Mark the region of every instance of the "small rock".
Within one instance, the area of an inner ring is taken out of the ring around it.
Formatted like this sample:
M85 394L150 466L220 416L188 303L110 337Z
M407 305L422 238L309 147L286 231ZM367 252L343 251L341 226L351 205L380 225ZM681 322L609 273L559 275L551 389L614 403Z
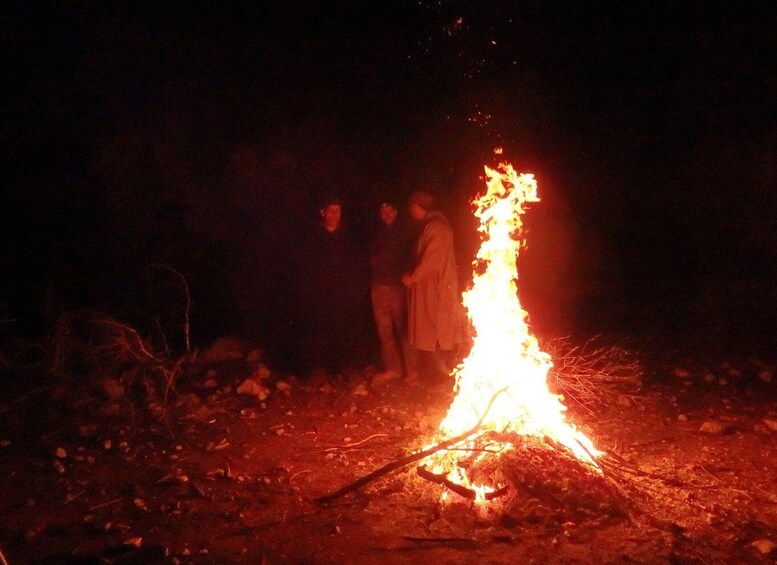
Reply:
M252 373L252 378L263 380L267 379L271 376L271 372L267 367L263 365L259 365Z
M729 368L727 372L727 374L731 377L738 378L742 376L742 372L738 369L734 368Z
M690 375L689 371L679 367L675 367L673 372L676 377L681 378L686 378Z
M217 379L214 378L210 378L205 381L202 386L206 389L212 389L217 387L218 383Z
M762 555L766 555L772 552L777 546L774 542L768 539L758 539L760 540L753 541L750 545L756 548Z
M699 431L701 432L710 434L717 435L723 434L725 427L721 423L712 421L706 421L700 426Z
M765 418L764 417L763 422L769 429L773 431L777 431L777 419Z
M682 422L686 422L688 421L688 417L684 414L680 414L679 416L678 414L678 420Z
M55 456L60 459L63 459L67 457L67 453L65 449L61 447L58 447L55 451Z
M256 348L251 350L246 356L246 362L250 364L255 364L260 363L263 359L264 355L264 351L260 348Z
M718 380L718 384L722 386L724 386L728 384L728 380L727 379L722 377Z
M716 379L715 375L711 373L706 373L704 376L704 381L707 383L711 383L715 381Z
M93 437L96 433L98 427L94 424L87 424L79 427L79 434L83 437Z
M766 383L771 383L773 378L773 371L766 369L765 369L758 372L758 376L760 380Z
M55 460L53 464L54 469L59 473L62 474L66 471L64 466L59 460Z
M281 392L286 396L290 396L291 394L291 385L284 381L277 381L275 384L276 389Z
M319 389L323 394L328 394L332 393L334 389L333 388L330 384L326 383Z
M200 361L210 363L242 359L246 348L244 343L239 339L231 337L218 338L200 357Z
M252 378L248 378L235 390L239 394L252 395L256 396L258 400L263 401L268 398L271 392L270 390Z
M123 541L124 545L129 545L133 546L137 548L140 548L142 544L142 537L133 537Z
M108 439L103 442L103 445L106 450L108 450L112 448L112 441L109 439Z
M358 396L368 396L369 392L367 388L366 383L362 382L351 390L351 395Z

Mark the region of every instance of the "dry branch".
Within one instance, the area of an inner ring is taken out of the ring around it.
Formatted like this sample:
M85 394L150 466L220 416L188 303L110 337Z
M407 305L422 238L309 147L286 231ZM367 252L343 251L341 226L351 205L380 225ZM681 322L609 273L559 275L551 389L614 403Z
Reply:
M558 338L549 342L546 347L553 360L554 365L548 375L549 381L557 387L564 395L589 412L593 412L595 407L607 405L619 395L633 395L640 388L643 371L640 361L634 353L625 347L602 343L598 336L590 339L582 345L574 345L568 338Z

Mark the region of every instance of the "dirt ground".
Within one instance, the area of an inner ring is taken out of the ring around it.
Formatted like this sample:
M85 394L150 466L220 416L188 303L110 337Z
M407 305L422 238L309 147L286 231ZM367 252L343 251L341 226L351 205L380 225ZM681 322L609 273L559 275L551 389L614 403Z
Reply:
M372 383L368 372L305 383L284 375L260 375L271 393L239 394L237 390L258 367L242 359L191 365L172 389L149 391L146 380L129 387L117 374L100 382L53 382L28 390L8 386L0 405L0 546L9 563L465 563L777 563L777 398L773 363L760 359L711 359L674 354L643 358L638 381L601 384L600 394L584 407L569 401L569 416L606 454L600 459L604 473L590 489L569 479L581 473L566 458L555 459L552 448L532 462L513 456L513 497L478 507L454 494L440 502L444 487L419 477L414 463L324 505L315 500L434 441L434 433L452 399L451 382L409 387L402 382Z

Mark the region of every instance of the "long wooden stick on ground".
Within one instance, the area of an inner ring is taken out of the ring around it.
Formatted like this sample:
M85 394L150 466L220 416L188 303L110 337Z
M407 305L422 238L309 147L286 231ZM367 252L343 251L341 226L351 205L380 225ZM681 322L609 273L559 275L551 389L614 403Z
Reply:
M410 455L406 457L392 461L359 479L349 484L330 494L317 498L316 502L320 504L329 502L361 488L377 479L390 473L429 456L437 452L459 443L477 432L481 427L483 421L490 410L497 396L506 390L505 387L494 394L477 424L470 429L424 450Z

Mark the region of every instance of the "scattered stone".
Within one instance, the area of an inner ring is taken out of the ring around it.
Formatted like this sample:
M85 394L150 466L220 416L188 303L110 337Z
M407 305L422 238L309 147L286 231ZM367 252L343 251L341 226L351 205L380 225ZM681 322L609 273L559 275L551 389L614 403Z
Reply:
M125 546L126 545L133 546L137 548L140 548L142 544L142 537L133 537L128 539L123 542Z
M758 378L762 381L766 383L771 383L773 378L773 371L766 369L765 369L758 372Z
M103 446L106 450L110 450L112 447L112 441L109 439L105 440L104 439Z
M246 348L245 344L239 339L232 337L225 337L217 339L200 357L200 360L205 363L211 363L243 359Z
M704 375L704 381L707 383L711 383L715 381L716 379L715 375L709 372Z
M351 390L351 395L358 396L368 396L369 392L367 388L366 383L362 382Z
M324 394L328 394L332 393L334 389L333 388L329 383L325 383L319 390Z
M706 421L702 423L699 429L700 432L706 433L714 435L721 435L726 431L726 427L722 424L718 422L712 421Z
M260 380L264 380L268 379L271 375L271 371L264 365L259 365L252 373L252 378Z
M275 384L276 389L287 397L291 395L291 385L284 381L277 381Z
M67 453L65 449L61 447L58 447L55 451L55 456L60 459L63 459L67 457Z
M722 386L724 386L728 384L728 380L725 378L721 377L718 381L718 384Z
M763 423L772 431L777 431L777 419L768 418L764 418Z
M757 549L762 555L767 555L771 553L777 546L774 542L768 539L758 539L760 540L753 541L750 545Z
M53 464L54 469L59 473L62 474L66 471L64 466L59 460L55 460Z
M678 420L682 422L686 422L688 421L688 417L684 414L680 414L679 416L678 414Z
M679 367L675 367L673 372L676 377L681 378L686 378L690 376L690 375L689 371Z
M259 401L263 401L269 397L271 393L270 390L252 378L248 378L237 388L236 392L239 394L251 395L256 396Z
M246 356L246 362L250 364L256 364L261 363L264 357L264 350L260 348L256 348L251 350Z
M217 387L218 387L218 383L217 379L213 378L206 379L202 386L206 389L213 389Z

